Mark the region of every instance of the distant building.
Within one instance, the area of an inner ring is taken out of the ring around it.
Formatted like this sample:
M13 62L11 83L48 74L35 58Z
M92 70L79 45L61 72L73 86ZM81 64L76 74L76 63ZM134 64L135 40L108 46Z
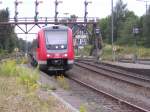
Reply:
M77 32L79 33L75 35L74 39L74 43L75 47L81 47L81 48L85 46L86 44L87 46L88 40L88 34L87 34L82 31L79 31L81 32Z

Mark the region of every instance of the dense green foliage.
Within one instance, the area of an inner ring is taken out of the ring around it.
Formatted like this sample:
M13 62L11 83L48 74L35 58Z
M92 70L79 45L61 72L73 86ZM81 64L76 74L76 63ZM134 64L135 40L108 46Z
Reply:
M114 13L113 11L114 19L114 41L116 44L123 45L130 45L130 46L134 44L135 43L135 39L137 40L137 44L141 46L150 47L150 20L150 7L147 14L148 15L144 15L141 17L139 17L134 14L134 12L130 11L126 8L127 6L127 4L124 4L122 0L118 0L115 7L114 8ZM105 43L111 43L111 15L108 16L108 17L101 19L99 24L101 28L101 31L103 39ZM139 28L139 33L135 35L134 33L133 35L133 28L135 27Z
M1 23L0 28L0 49L3 49L9 51L7 52L11 52L14 48L16 44L16 39L17 41L16 34L14 32L14 26L10 25L5 25L7 24L3 25ZM5 9L7 10L1 10L0 13L0 22L8 22L9 20L9 12L7 8Z
M142 36L145 38L145 42L144 40L146 46L149 47L150 47L150 43L149 45L150 41L150 6L147 14L148 15L143 16L142 23L143 27L142 28Z
M11 52L17 47L22 50L25 50L25 41L21 39L18 39L16 34L14 30L14 25L6 24L0 24L0 54L6 52L10 53ZM8 22L9 20L9 11L7 7L6 9L0 10L0 22Z

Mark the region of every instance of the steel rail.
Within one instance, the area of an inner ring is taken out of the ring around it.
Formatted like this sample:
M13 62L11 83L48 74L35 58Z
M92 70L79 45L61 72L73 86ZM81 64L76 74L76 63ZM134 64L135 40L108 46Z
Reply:
M106 92L102 90L100 90L91 85L88 84L75 78L68 76L68 78L78 83L91 89L94 91L97 91L95 92L103 94L111 98L123 103L127 105L133 107L131 108L136 108L137 109L141 112L150 112L150 111L136 105L131 103L131 102L126 101L122 99L112 95L111 94Z
M121 70L117 68L109 67L111 66L102 65L98 64L100 65L96 65L88 62L79 61L82 63L90 65L95 67L98 68L108 71L118 74L118 73L126 76L129 76L133 78L139 79L145 81L150 82L150 79L149 79L142 77L136 75L140 75L135 73L134 73L122 70ZM132 74L133 74L133 75L132 76Z
M109 71L106 72L106 70L97 71L101 69L95 68L98 70L91 69L88 67L86 66L88 65L80 65L79 63L75 62L75 65L79 66L86 69L94 72L99 74L103 74L103 75L111 78L116 79L120 81L127 82L125 83L129 83L136 86L143 87L150 88L150 85L145 86L145 84L140 84L136 82L133 82L123 78L117 77L119 76L111 75L112 73L110 74L109 72L108 74ZM118 75L120 74L115 74ZM91 66L90 64L89 66Z

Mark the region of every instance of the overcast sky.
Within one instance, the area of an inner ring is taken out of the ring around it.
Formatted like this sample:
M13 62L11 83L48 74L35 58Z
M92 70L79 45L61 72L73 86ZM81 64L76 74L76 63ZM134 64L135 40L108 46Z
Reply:
M60 0L64 2L58 5L59 16L67 16L63 13L69 13L69 15L74 14L78 16L79 17L83 17L84 15L84 0ZM87 1L92 1L92 3L88 5L88 16L91 17L98 17L102 18L105 17L110 14L111 10L111 0L89 0ZM34 11L35 3L34 5L35 0L20 0L20 1L24 2L18 6L19 15L17 16L22 17L30 17L34 16ZM40 18L42 16L53 17L54 15L54 0L40 0L44 2L43 3L39 5L39 14ZM128 4L128 9L133 11L139 16L143 15L145 12L145 4L146 3L135 0L122 0L125 1L123 2ZM0 4L0 8L4 8L8 7L11 13L11 17L14 17L14 0L0 0L1 1L4 3ZM114 4L115 6L115 2L118 0L114 0Z
M64 2L60 4L59 3L58 8L59 13L58 17L70 16L70 15L74 14L79 17L83 17L84 15L84 1L86 0L60 0ZM87 10L88 8L88 17L96 17L103 18L111 14L111 0L88 0L86 1L91 1L92 3L88 5ZM18 13L19 11L18 17L34 17L35 13L35 0L19 0L23 2L22 4L19 4L18 9ZM44 2L40 4L38 9L39 11L39 17L54 17L54 1L56 0L40 0ZM123 0L124 3L127 3L127 8L132 11L134 11L136 15L141 16L145 13L145 2L143 2L135 0ZM1 1L2 1L2 4L0 4L0 9L8 7L10 12L10 17L14 18L14 2L15 0L0 0ZM25 36L23 35L19 35L19 37L23 37L25 40ZM114 7L115 5L115 4L117 0L114 0ZM65 13L70 13L67 15L63 14ZM17 29L15 30L19 32L19 29ZM32 37L35 37L35 35L32 35ZM27 39L30 40L29 38ZM27 36L29 37L29 35ZM31 35L30 36L31 38Z

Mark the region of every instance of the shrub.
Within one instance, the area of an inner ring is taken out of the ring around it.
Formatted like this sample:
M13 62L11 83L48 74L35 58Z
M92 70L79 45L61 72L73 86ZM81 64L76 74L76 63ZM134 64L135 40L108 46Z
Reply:
M23 84L24 85L29 89L27 90L33 90L37 88L38 86L37 81L39 78L39 76L38 69L34 69L34 70L28 68L22 65L23 66L19 66L17 65L15 60L8 60L6 61L1 64L0 65L0 76L6 76L8 77L13 76L17 77L19 83Z
M37 74L39 74L37 69L33 70L32 70L28 68L23 67L19 67L18 69L19 77L17 78L19 83L20 83L26 86L28 90L36 90L34 89L38 88L37 80L39 79L39 75Z
M15 60L9 60L5 62L3 62L0 66L0 75L7 76L17 76L18 75L16 71L17 69L16 65L17 67L16 62Z

